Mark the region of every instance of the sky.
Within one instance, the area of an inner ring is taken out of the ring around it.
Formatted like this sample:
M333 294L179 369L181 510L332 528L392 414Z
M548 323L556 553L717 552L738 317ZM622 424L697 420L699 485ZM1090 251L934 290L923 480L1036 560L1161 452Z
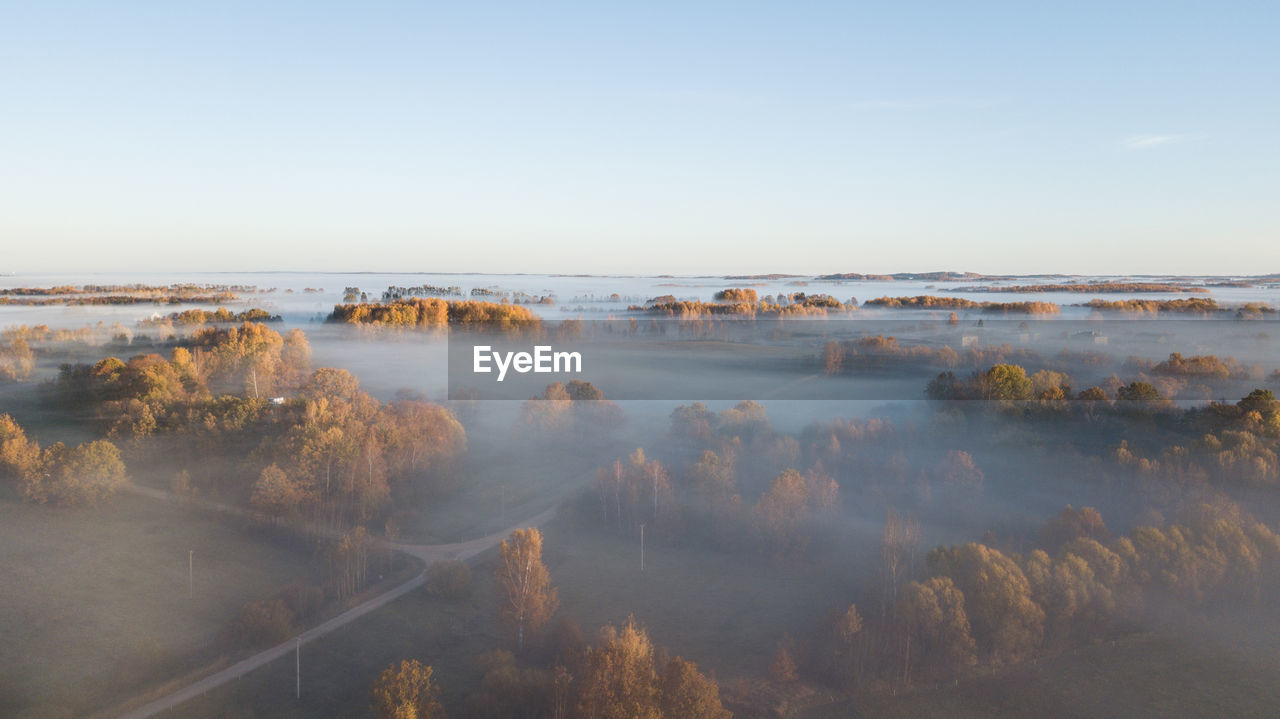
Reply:
M924 271L1249 274L1280 271L1280 3L1272 2L554 2L73 2L0 2L0 272L267 270L628 273L867 272Z

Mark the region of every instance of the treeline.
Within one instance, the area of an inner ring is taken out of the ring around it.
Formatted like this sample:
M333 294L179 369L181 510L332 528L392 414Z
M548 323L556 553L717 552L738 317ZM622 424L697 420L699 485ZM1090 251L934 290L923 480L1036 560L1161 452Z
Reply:
M857 309L856 301L846 305L830 295L799 292L775 296L771 295L759 300L755 289L731 288L716 293L716 301L679 300L670 294L650 299L645 305L631 305L629 311L685 318L697 318L719 316L728 316L748 318L759 317L777 317L826 316L830 314L851 312Z
M1167 359L1158 363L1150 363L1139 359L1131 358L1126 364L1133 368L1153 374L1175 377L1187 377L1217 379L1246 379L1254 377L1257 373L1250 368L1244 368L1236 359L1229 357L1221 359L1214 355L1201 355L1185 357L1180 353L1171 353Z
M601 717L634 717L648 719L730 719L731 714L722 704L717 683L698 669L697 665L656 647L643 627L630 619L619 627L608 625L600 629L594 645L587 645L576 628L566 631L564 640L554 650L554 667L550 669L522 664L512 652L498 648L480 655L476 665L481 677L479 690L470 694L456 716L471 719L595 719ZM385 669L372 687L372 711L377 719L442 719L446 716L432 667L415 660L404 660Z
M410 528L418 519L412 511L394 511L393 497L410 506L428 495L450 490L457 479L455 462L466 449L466 432L450 410L432 403L407 399L383 404L360 389L357 379L344 370L322 368L313 373L298 391L298 396L270 413L256 457L271 461L253 486L252 505L273 517L304 516L328 525L360 524L383 518L382 526L391 536Z
M716 414L700 403L677 408L672 414L670 435L676 448L689 451L693 457L686 463L678 460L674 469L640 449L597 470L589 492L583 494L577 507L580 519L609 531L633 532L643 523L650 527L658 541L677 543L693 539L732 551L751 550L770 556L799 557L812 538L812 530L834 516L840 504L840 484L817 463L805 465L795 439L775 437L761 404L746 401ZM739 463L749 463L753 470L746 483L739 483Z
M1067 374L1046 368L1029 375L1022 366L1003 361L984 370L978 370L963 378L950 371L942 373L929 383L925 392L927 398L935 400L999 400L1021 402L1036 400L1041 401L1084 400L1093 402L1111 400L1128 400L1154 403L1175 398L1187 384L1187 380L1229 380L1256 379L1260 373L1254 368L1245 368L1232 358L1220 359L1213 355L1186 357L1173 352L1167 360L1155 363L1139 358L1130 358L1125 365L1126 369L1137 373L1137 379L1127 383L1114 375L1101 384L1074 393ZM839 350L828 348L824 358L827 366L839 368L843 356ZM1206 386L1198 386L1201 391L1209 391Z
M998 365L962 381L949 371L938 376L927 386L927 397L937 400L975 399L998 400L1003 411L1093 422L1110 417L1113 421L1108 433L1121 436L1119 443L1111 442L1107 458L1112 464L1107 475L1124 476L1128 485L1147 487L1158 496L1173 487L1244 486L1274 486L1280 483L1280 404L1270 389L1257 389L1234 404L1213 402L1203 407L1179 410L1168 403L1156 387L1143 381L1092 387L1073 394L1068 376L1046 369L1029 375L1017 365ZM1160 439L1163 426L1177 433L1173 439ZM1135 414L1159 422L1133 424ZM1130 443L1125 436L1143 440Z
M218 304L237 301L239 296L229 292L220 292L215 294L199 295L178 294L168 295L81 295L56 297L0 296L0 305L35 306L53 306L58 305L81 306L104 305L167 304L173 305L184 304Z
M1033 361L1039 359L1035 352L1027 349L1014 348L1010 345L971 347L959 352L949 346L936 347L922 344L903 345L893 336L876 335L852 340L826 342L820 360L826 374L838 374L861 370L881 369L900 366L904 363L938 367L981 366L994 362Z
M311 348L303 332L295 329L283 336L261 323L245 323L238 327L207 327L196 332L182 345L172 349L169 359L157 354L138 355L126 361L111 356L92 364L64 364L51 388L55 401L67 408L96 407L99 419L107 422L109 433L136 438L145 437L164 425L172 410L186 402L211 400L214 394L243 393L257 400L300 385L310 370Z
M970 272L938 271L940 272L877 274L847 273L839 273L816 276L816 280L899 280L944 281L993 281L1014 279L1010 276L988 275Z
M407 287L399 286L389 286L382 294L382 302L389 303L409 298L420 297L464 297L463 289L459 286L450 286L446 287L429 285Z
M215 310L193 309L172 313L163 318L143 320L140 324L149 325L155 325L168 323L182 325L196 325L220 323L271 322L282 322L282 317L259 308L252 308L236 313L224 307Z
M529 309L515 304L465 300L447 300L436 298L415 298L389 302L336 305L327 320L331 322L405 328L439 328L449 325L491 326L500 330L537 326L540 320Z
M1052 284L1018 285L995 285L965 288L964 291L979 292L1008 293L1061 292L1084 293L1208 293L1207 288L1173 283L1127 282L1097 281L1099 282Z
M37 442L27 437L22 427L8 415L0 414L0 481L14 484L26 499L37 503L69 506L94 504L116 493L127 483L128 478L119 450L109 441L97 440L70 447L58 442L42 450Z
M572 442L597 440L619 428L623 421L623 412L617 404L607 399L602 391L589 382L574 380L566 384L558 382L548 385L543 392L523 403L515 425L515 430L541 441Z
M346 371L326 368L310 371L310 346L298 329L282 337L262 323L230 328L208 327L196 333L188 346L175 347L168 359L156 354L136 356L126 361L111 357L90 365L66 365L50 388L55 400L69 410L89 410L106 436L131 440L130 450L144 455L154 446L140 441L157 434L168 437L167 450L179 449L197 475L183 491L217 490L276 519L303 517L332 527L386 519L405 530L417 519L387 514L393 494L406 500L449 489L456 478L452 463L465 449L465 431L450 411L438 405L406 398L385 405L361 390L358 381ZM210 467L228 470L201 476Z
M1031 301L1017 302L979 302L957 297L945 297L924 295L911 297L883 297L866 301L863 306L871 306L891 308L952 309L978 309L984 312L999 313L1014 313L1038 315L1060 313L1061 307L1055 303Z
M1201 314L1217 312L1222 309L1214 299L1210 298L1156 299L1134 299L1110 301L1099 299L1094 299L1084 304L1085 307L1105 311L1114 311L1133 312L1150 314L1169 313L1194 313Z
M1041 530L1042 546L1023 555L985 541L938 548L928 553L922 575L911 564L920 537L891 514L881 544L882 607L876 620L864 622L855 607L833 611L831 617L816 629L801 667L815 679L848 689L940 681L961 675L976 665L1021 662L1047 650L1059 650L1121 633L1144 621L1166 619L1177 612L1192 611L1224 614L1242 609L1259 610L1280 584L1280 536L1227 501L1187 504L1176 523L1137 527L1126 536L1113 538L1095 510L1067 508Z
M167 285L127 284L109 285L66 285L47 287L0 288L0 296L20 296L24 297L39 296L108 295L114 294L145 295L165 297L185 297L205 295L211 293L223 294L248 293L256 291L254 286L233 285L178 283Z

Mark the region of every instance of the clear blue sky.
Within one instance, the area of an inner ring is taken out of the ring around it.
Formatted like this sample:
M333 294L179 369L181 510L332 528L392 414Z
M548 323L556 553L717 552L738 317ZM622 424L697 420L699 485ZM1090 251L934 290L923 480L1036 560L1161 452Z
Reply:
M1280 271L1280 2L776 2L524 2L3 2L0 14L0 271L262 269L625 272L901 271L906 270L1245 273Z

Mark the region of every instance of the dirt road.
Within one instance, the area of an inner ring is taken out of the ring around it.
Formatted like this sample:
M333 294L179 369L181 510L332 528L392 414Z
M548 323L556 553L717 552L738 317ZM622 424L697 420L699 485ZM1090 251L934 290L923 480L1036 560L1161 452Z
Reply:
M321 637L389 603L425 584L426 569L411 579L281 643L122 715L120 719L144 719L176 707L186 701L259 668L294 651L298 647ZM435 545L389 544L390 548L421 559L429 567L433 562L445 560L466 560L496 545L516 529L538 526L550 520L555 514L554 507L499 532L480 538L457 543ZM174 496L161 490L132 486L131 491L162 500L172 500ZM211 509L236 514L248 514L245 510L202 501Z

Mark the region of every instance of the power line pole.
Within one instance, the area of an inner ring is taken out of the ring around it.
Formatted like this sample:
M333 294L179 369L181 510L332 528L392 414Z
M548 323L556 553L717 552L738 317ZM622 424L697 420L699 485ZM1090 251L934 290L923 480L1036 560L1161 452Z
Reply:
M640 527L640 571L644 572L644 530L645 524L641 522Z
M189 598L193 598L194 594L193 586L193 550L189 550Z
M300 699L300 636L296 638L295 660L296 682L296 699Z

